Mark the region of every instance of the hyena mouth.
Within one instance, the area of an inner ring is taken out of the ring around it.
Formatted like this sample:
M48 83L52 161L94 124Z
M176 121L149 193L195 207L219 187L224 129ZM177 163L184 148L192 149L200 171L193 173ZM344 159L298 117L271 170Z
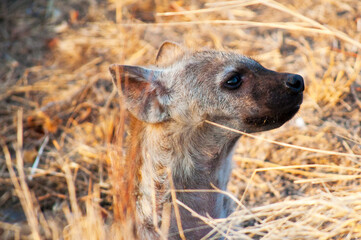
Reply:
M245 119L245 123L251 126L258 127L267 127L267 129L270 129L278 127L282 125L289 120L297 113L300 108L300 105L298 105L293 108L287 111L279 112L280 113L271 114L263 116L256 116L248 117Z

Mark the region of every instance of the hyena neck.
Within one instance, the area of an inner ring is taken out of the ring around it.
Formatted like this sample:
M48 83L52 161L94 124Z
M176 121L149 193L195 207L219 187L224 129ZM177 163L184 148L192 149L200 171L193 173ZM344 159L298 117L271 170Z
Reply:
M167 169L171 171L173 183L176 190L181 190L188 189L199 190L203 189L214 190L215 187L225 191L230 176L231 168L231 160L232 150L238 138L238 137L203 122L195 125L189 124L183 124L173 121L160 124L144 124L143 129L139 133L138 139L140 140L140 153L142 160L140 190L143 195L140 206L144 208L141 211L144 217L149 216L153 213L152 195L156 189L156 211L160 216L163 203L171 202L169 178ZM227 199L225 195L219 193L202 191L182 192L177 191L177 199L198 213L204 216L209 215L214 218L219 218L226 217L230 212ZM194 218L187 210L180 208L180 212L182 220L183 228L193 228L202 224L199 220ZM171 222L170 231L177 232L176 222ZM199 231L200 235L205 232ZM147 205L152 207L145 207Z

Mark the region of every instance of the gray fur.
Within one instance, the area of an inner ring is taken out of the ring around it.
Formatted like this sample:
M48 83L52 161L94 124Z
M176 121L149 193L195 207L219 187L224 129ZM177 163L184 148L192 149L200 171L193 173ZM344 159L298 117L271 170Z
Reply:
M233 150L239 135L205 123L204 120L210 120L237 129L248 132L257 132L279 127L296 113L302 101L302 90L297 94L291 94L285 83L291 75L267 70L254 60L233 52L207 51L187 51L176 45L167 42L161 48L157 56L157 60L160 66L147 69L134 66L111 65L110 69L114 81L118 87L128 110L133 116L132 121L141 121L140 130L131 130L130 134L137 134L136 138L139 143L139 157L142 163L139 170L141 177L138 184L137 214L139 219L138 232L140 239L155 239L159 237L154 225L160 225L161 221L163 205L171 202L169 181L166 169L171 169L175 189L212 189L212 184L222 190L226 190L231 171L231 161ZM178 192L177 199L190 207L199 214L216 218L228 217L232 210L227 196L217 193L193 192L192 193ZM210 228L196 229L205 226L200 220L192 216L187 210L180 208L183 229L187 230L185 235L189 239L199 239L209 232ZM234 74L241 74L243 83L238 90L226 90L222 84ZM173 208L171 216L168 239L178 239L179 235ZM156 206L152 206L152 193L156 190ZM158 223L153 223L153 207L157 213Z

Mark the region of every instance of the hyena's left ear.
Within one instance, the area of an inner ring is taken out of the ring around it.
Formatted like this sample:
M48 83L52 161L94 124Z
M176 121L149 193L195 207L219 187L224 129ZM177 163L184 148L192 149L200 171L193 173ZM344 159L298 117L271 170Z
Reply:
M156 58L156 64L159 66L164 66L168 65L183 55L184 55L185 51L182 46L177 43L169 41L164 41L166 42L163 42L158 51Z
M137 118L142 121L150 123L157 123L165 121L169 119L169 115L167 107L169 99L169 94L166 88L158 81L161 71L152 70L141 67L124 65L112 64L109 68L113 81L117 87L119 92L123 95L125 104L128 110Z

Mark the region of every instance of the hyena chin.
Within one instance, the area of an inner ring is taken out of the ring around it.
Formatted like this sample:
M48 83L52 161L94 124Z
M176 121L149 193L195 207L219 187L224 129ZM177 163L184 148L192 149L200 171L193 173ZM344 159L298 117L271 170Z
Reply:
M211 121L246 132L256 132L277 128L293 117L299 109L303 99L304 81L300 75L285 73L280 73L266 69L254 60L233 52L215 51L188 51L174 43L165 42L161 47L156 58L156 66L147 68L136 66L114 64L110 66L111 74L129 114L130 121L129 134L132 140L131 147L136 154L131 160L139 163L135 174L137 178L136 187L136 226L139 239L179 239L183 233L187 239L199 239L208 234L211 229L203 222L186 209L178 204L178 209L174 207L174 200L171 196L171 185L176 189L176 199L186 205L198 214L215 218L226 218L232 210L229 198L223 194L213 191L203 191L216 188L226 190L231 171L231 161L233 149L240 135L209 124L205 120Z

